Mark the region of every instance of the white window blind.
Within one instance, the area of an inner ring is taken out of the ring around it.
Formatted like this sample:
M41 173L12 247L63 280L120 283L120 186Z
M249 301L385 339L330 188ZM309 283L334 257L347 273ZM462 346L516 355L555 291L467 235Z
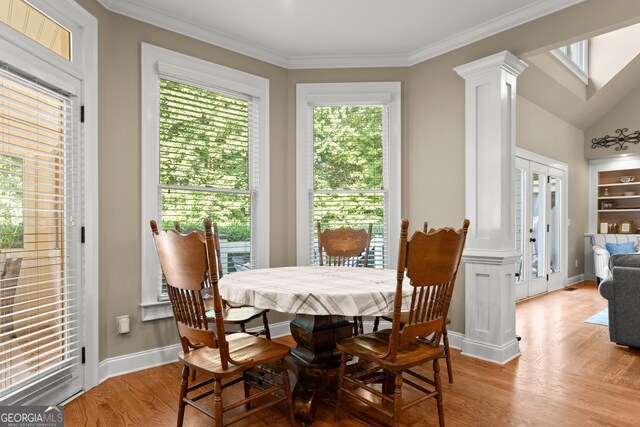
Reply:
M0 264L2 268L0 329L0 404L15 404L32 400L44 390L51 390L80 375L79 312L79 237L80 206L76 185L80 166L77 161L79 154L73 136L73 115L71 99L5 70L0 70Z
M221 239L221 251L224 274L252 267L257 243L254 228L256 188L258 173L257 151L258 117L254 97L218 88L203 87L191 82L161 76L160 80L159 161L159 196L161 200L159 216L165 229L173 228L174 222L178 222L182 230L203 229L203 218L209 218L217 224ZM161 282L160 289L161 298L166 296L166 286Z
M309 193L309 230L310 236L309 259L312 264L318 264L316 223L320 221L322 229L344 227L367 229L369 224L374 225L368 266L380 268L388 267L389 257L388 244L389 240L388 197L388 105L314 105L313 110L313 136L307 159L308 168L313 171L313 187Z

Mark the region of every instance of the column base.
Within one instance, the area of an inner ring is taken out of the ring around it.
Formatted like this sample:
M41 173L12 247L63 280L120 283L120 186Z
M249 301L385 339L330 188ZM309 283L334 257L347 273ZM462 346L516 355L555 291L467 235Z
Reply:
M489 343L475 341L467 338L463 338L461 350L461 354L467 356L498 364L503 365L520 356L519 344L514 336L514 339L501 346L494 345Z

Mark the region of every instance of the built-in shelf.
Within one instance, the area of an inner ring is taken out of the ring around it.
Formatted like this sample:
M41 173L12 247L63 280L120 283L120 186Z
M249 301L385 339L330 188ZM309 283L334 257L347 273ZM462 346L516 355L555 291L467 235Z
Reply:
M597 197L597 215L598 219L597 228L597 232L625 232L636 233L636 229L640 227L640 168L638 169L628 169L610 170L598 172ZM621 182L621 177L631 177L632 182ZM624 192L633 192L636 194L625 195Z

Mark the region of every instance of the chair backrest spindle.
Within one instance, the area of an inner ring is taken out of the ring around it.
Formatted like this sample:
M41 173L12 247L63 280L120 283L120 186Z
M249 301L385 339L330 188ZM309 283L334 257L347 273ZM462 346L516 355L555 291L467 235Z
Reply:
M196 348L204 345L219 349L222 368L227 370L229 362L236 363L229 356L229 347L225 337L222 301L218 286L218 279L221 275L218 240L212 231L211 221L207 219L204 223L205 231L193 231L187 234L181 234L179 224L175 224L176 230L163 231L158 229L156 221L151 220L151 227L161 267L166 280L168 292L184 352L189 352L191 348ZM206 288L212 292L215 321L215 334L208 329L208 322L202 292Z
M465 219L462 228L457 231L451 228L432 229L427 231L429 225L425 222L422 232L416 231L409 240L407 239L409 222L405 218L402 223L398 261L396 296L394 302L393 322L388 354L391 361L395 361L398 346L416 339L426 339L433 335L433 343L439 343L445 323L470 221ZM408 317L401 321L401 313L403 294L402 289L405 275L413 288Z

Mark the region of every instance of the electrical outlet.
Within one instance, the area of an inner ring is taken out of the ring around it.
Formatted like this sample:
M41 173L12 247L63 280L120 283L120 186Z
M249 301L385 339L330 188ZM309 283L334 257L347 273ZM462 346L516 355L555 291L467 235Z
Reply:
M579 266L578 261L576 258L575 263L575 267L577 268Z
M130 332L130 320L129 315L125 315L121 316L117 316L116 318L117 322L117 333L120 334L126 334Z

